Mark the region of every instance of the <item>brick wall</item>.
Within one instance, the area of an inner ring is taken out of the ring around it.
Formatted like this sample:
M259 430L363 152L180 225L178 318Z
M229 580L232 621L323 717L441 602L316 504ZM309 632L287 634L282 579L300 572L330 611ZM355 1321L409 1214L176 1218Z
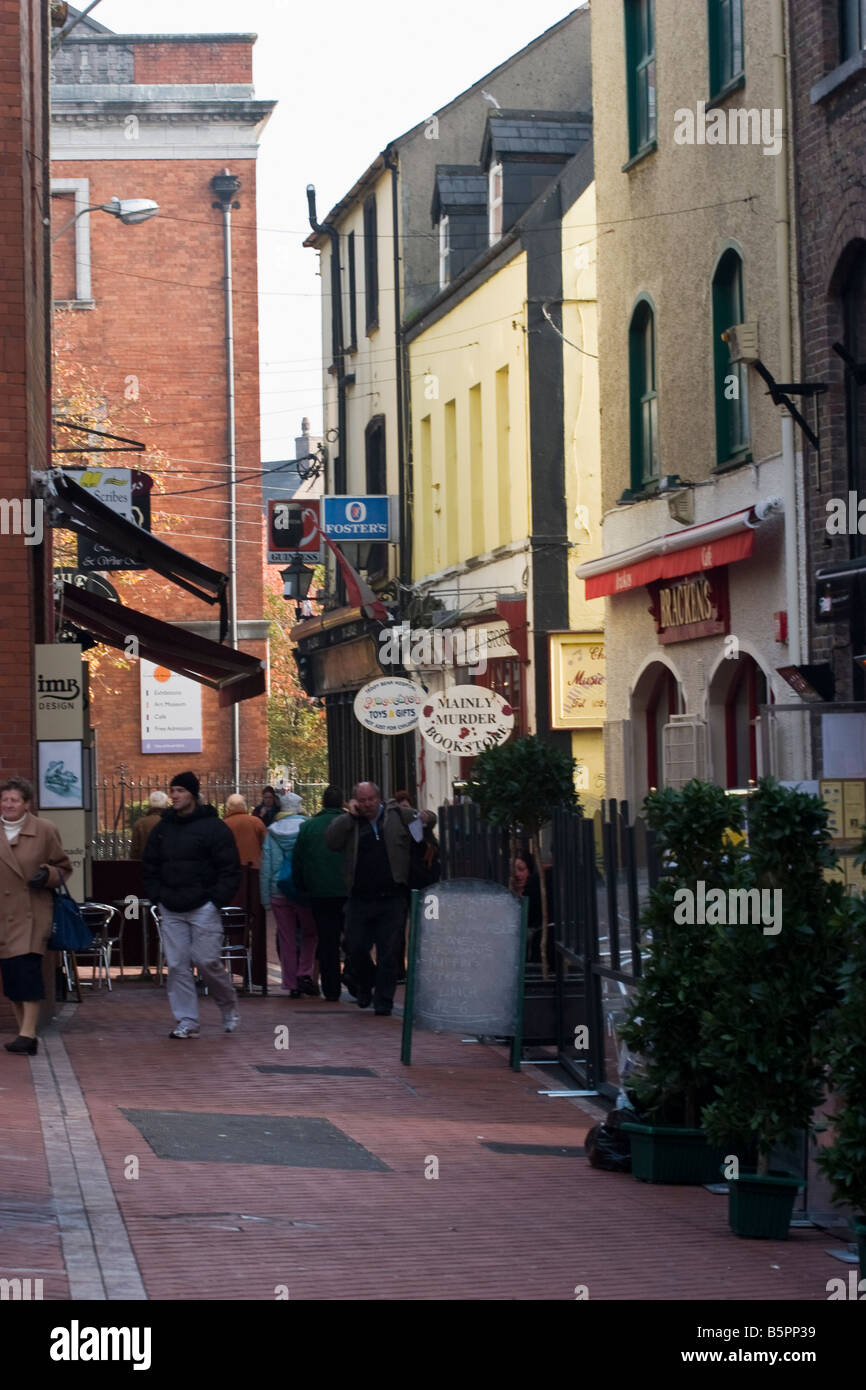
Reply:
M814 569L850 556L848 537L828 537L826 503L830 497L846 497L849 485L846 446L844 368L831 344L843 337L840 291L845 274L844 253L857 239L866 239L866 187L863 176L866 141L866 73L862 73L819 103L812 104L809 90L839 64L836 0L790 0L790 25L797 183L800 301L804 380L828 382L829 389L820 402L821 465L818 478L816 457L805 441L808 500L809 598L814 603ZM847 625L812 625L811 640L812 660L829 661L835 668L838 700L852 699L852 656Z
M137 392L135 426L128 432L171 460L163 497L152 493L153 533L212 567L227 573L229 565L222 212L214 207L210 180L225 165L225 159L53 161L54 177L89 177L91 203L105 203L112 195L154 198L161 214L144 224L128 228L106 215L90 215L93 310L67 311L57 320L56 341L68 358L85 364L111 404ZM179 763L217 772L230 767L231 711L219 709L216 693L202 686L203 754L140 755L140 680L137 662L122 670L103 662L91 683L100 775L111 776L122 762L137 779L174 773ZM260 470L255 161L235 160L230 170L243 181L232 223L233 246L237 468L240 477ZM250 68L250 44L166 44L136 45L136 78L148 82L241 81ZM238 620L262 618L261 483L255 478L238 484ZM217 610L150 574L136 577L110 576L124 603L165 620L215 621ZM266 703L263 696L240 706L241 765L256 768L267 762ZM242 648L264 659L265 643L239 642ZM120 455L117 464L148 466Z
M46 199L47 148L43 106L43 63L45 6L37 0L0 0L0 215L0 499L24 499L30 492L29 471L45 468L47 441L47 345L46 341L45 240L41 209ZM44 639L46 567L43 547L26 546L21 535L0 535L0 568L5 579L0 659L0 774L16 773L32 777L34 772L33 643Z
M134 82L139 83L252 83L252 48L249 42L218 41L186 43L178 42L145 43L136 42L134 46Z

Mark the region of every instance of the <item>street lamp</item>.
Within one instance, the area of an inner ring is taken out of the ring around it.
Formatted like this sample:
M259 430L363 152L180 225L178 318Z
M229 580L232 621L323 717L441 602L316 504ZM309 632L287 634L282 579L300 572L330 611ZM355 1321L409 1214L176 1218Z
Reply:
M80 210L52 237L52 241L56 240L68 230L79 218L87 213L98 210L106 212L116 217L126 225L136 225L148 220L159 212L159 204L152 200L140 198L124 199L114 197L105 205L91 205Z
M302 603L307 597L313 576L313 570L305 565L297 555L292 561L291 565L280 571L280 576L283 582L283 597L288 601L294 601L296 608L296 618L300 620L302 613Z

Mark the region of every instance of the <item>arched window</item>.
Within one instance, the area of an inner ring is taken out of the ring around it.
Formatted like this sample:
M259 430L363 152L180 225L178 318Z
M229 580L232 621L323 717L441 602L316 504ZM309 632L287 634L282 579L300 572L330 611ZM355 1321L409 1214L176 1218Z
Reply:
M648 791L654 787L659 788L665 784L665 768L663 732L672 715L679 712L681 702L679 685L673 672L663 662L653 662L642 673L633 691L631 702L631 717L634 741L634 795L636 804L640 804Z
M660 461L658 431L658 400L657 396L654 312L649 300L642 299L634 310L629 331L629 361L632 491L641 492L648 483L660 477Z
M728 249L720 260L715 273L712 286L717 466L743 461L749 454L748 388L746 366L742 363L731 364L729 350L721 335L727 329L744 321L744 307L742 261L736 250Z

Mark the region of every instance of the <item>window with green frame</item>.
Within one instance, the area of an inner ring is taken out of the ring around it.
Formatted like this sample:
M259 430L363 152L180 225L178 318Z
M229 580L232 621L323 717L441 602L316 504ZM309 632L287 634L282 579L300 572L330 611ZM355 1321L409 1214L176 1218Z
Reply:
M643 298L634 309L629 331L629 370L632 491L642 492L650 482L660 477L660 463L658 429L658 403L656 380L654 311L649 301Z
M654 0L625 0L625 12L629 156L634 157L655 144L657 133L655 44L654 33Z
M853 57L862 49L866 47L866 0L838 0L839 8L840 62Z
M733 87L744 75L743 12L742 0L708 0L708 23L709 75L711 99L720 96Z
M727 329L744 321L744 306L742 262L737 250L729 249L724 253L717 266L712 285L716 440L717 467L743 460L750 452L747 367L742 363L731 364L729 348L720 335Z

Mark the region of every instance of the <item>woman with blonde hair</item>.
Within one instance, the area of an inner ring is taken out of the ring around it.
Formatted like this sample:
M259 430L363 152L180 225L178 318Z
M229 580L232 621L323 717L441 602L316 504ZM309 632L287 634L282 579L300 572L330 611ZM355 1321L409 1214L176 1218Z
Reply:
M73 870L55 825L32 814L33 787L21 777L7 777L0 786L0 968L4 995L11 1002L18 1029L17 1039L5 1045L7 1052L34 1055L37 1051L36 1027L41 1002L45 996L41 963L53 927L53 889L59 888Z

